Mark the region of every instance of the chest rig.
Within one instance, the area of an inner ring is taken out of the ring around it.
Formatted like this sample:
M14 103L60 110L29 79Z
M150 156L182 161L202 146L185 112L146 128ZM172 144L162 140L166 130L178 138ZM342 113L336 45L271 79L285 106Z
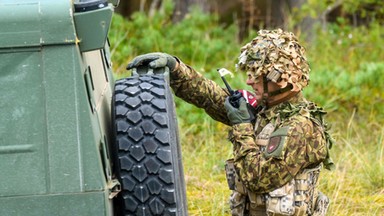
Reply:
M233 192L231 196L230 203L232 214L241 216L246 215L271 215L275 216L286 215L295 215L299 216L304 215L325 215L329 202L328 198L317 191L318 178L322 166L321 164L314 168L310 169L305 169L301 171L289 182L283 186L268 193L255 193L247 190L238 177L235 171L233 159L229 159L226 164L226 170L228 183L229 187ZM281 120L280 113L270 118L266 118L259 115L255 124L256 143L263 153L266 149L271 135L280 124ZM317 214L319 211L316 205L319 193L322 197L320 198L325 201L325 209L322 209L323 214Z

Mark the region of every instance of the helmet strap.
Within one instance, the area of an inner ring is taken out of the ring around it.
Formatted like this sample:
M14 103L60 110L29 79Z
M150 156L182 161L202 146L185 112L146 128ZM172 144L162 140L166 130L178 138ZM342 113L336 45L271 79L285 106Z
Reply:
M283 102L287 101L299 93L299 92L290 91L290 92L285 95L285 96L275 100L272 100L268 102L268 106L273 106Z
M263 105L268 107L268 100L269 96L268 87L268 80L265 75L264 77L263 75L263 88L262 103Z
M268 96L271 96L269 97L273 96L289 91L294 87L290 84L289 84L284 88L280 89L273 92L268 93Z
M267 77L265 76L263 76L263 86L264 92L262 96L262 104L267 107L269 107L285 101L288 100L297 94L299 92L292 92L284 97L281 98L277 100L272 101L268 101L268 99L270 99L273 97L278 95L292 90L293 86L290 84L289 84L285 87L281 89L271 92L268 91L268 83L269 81Z

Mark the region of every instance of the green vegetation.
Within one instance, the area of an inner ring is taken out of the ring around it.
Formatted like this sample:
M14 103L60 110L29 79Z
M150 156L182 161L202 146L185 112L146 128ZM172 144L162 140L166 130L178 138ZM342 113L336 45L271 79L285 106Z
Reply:
M307 49L307 56L312 68L310 86L303 91L307 98L323 106L329 113L328 120L332 126L332 132L336 141L331 153L336 164L336 170L331 172L325 170L322 173L320 189L331 198L332 202L329 215L384 215L384 193L384 113L384 77L384 58L382 26L374 22L369 26L351 27L341 19L336 24L328 25L327 30L318 29L316 40L309 43L303 43ZM237 41L238 28L234 25L223 27L218 22L218 18L213 15L203 15L196 9L183 21L177 24L172 24L171 19L172 5L168 2L152 18L140 13L134 14L129 22L116 14L113 20L110 39L112 50L112 58L117 78L129 75L125 70L126 64L137 55L149 52L166 52L179 57L184 62L192 66L209 78L222 83L215 71L219 67L225 67L233 71L240 47L244 42ZM213 121L200 110L176 98L181 138L183 146L183 157L187 186L188 204L190 215L229 215L228 199L230 192L227 187L224 170L225 160L232 156L231 143L226 139L228 127ZM236 74L236 79L228 80L235 88L246 88L242 81L245 77L241 74Z

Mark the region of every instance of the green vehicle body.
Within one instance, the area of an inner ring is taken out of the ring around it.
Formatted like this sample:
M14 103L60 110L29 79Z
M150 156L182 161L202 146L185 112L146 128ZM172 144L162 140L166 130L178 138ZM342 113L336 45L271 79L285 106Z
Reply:
M119 190L119 181L113 179L108 149L111 142L111 117L111 100L114 82L112 73L107 35L114 8L119 2L110 0L106 6L86 11L75 12L73 0L2 0L0 4L0 165L0 215L113 215L112 199Z

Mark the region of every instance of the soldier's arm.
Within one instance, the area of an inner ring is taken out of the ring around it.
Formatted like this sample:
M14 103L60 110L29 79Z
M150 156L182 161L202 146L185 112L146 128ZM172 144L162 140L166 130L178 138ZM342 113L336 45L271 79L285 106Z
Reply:
M170 85L174 91L175 95L181 98L185 101L205 110L205 112L209 115L214 119L223 123L229 125L229 121L226 114L226 111L223 105L226 97L228 96L228 92L213 81L206 78L189 66L184 64L178 59L178 63L175 69L170 76Z
M234 144L235 166L240 178L248 189L257 192L268 192L280 187L288 182L303 168L320 163L325 158L326 152L325 142L321 132L313 126L312 122L308 120L301 121L297 119L281 127L272 134L269 143L263 153L256 144L251 124L247 123L236 125L233 128L231 139Z

